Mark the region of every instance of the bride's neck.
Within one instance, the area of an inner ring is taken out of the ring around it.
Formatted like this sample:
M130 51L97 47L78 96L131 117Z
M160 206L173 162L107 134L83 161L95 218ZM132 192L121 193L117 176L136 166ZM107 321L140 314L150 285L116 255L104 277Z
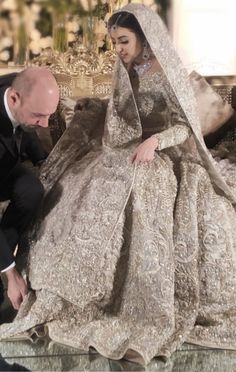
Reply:
M141 65L147 62L147 61L144 60L142 56L138 56L133 62L134 65Z

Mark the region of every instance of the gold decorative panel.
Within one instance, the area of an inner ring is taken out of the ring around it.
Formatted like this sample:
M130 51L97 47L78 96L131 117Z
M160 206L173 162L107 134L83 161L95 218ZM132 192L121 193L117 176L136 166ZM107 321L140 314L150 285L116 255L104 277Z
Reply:
M46 66L50 68L54 74L60 87L62 97L87 96L95 96L104 97L110 94L111 86L112 73L115 59L115 54L113 51L109 51L99 54L86 48L83 44L76 43L73 48L69 48L66 52L62 53L54 52L50 49L45 51L38 57L32 60L32 65L42 66Z

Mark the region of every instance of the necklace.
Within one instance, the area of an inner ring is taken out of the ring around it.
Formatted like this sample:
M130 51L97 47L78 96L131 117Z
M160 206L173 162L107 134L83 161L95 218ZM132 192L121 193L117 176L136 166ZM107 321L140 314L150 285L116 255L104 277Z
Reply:
M145 62L142 64L136 65L138 64L133 64L133 68L137 74L139 76L140 76L146 73L151 67L153 63L153 59L152 61L151 59L146 62Z

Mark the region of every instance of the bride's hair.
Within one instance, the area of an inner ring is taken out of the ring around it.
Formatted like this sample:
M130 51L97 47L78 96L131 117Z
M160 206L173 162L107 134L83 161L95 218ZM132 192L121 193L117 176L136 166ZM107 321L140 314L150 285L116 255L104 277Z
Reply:
M121 27L126 28L133 32L140 37L141 40L144 41L145 37L143 32L137 20L134 15L128 12L122 11L121 12L117 12L115 13L109 18L108 23L108 28L109 32L113 27Z

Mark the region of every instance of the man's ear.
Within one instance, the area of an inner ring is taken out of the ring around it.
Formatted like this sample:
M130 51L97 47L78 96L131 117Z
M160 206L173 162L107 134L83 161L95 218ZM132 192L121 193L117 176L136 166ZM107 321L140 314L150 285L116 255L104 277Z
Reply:
M14 88L10 88L9 97L8 95L9 100L9 104L13 107L18 107L20 104L20 95Z

